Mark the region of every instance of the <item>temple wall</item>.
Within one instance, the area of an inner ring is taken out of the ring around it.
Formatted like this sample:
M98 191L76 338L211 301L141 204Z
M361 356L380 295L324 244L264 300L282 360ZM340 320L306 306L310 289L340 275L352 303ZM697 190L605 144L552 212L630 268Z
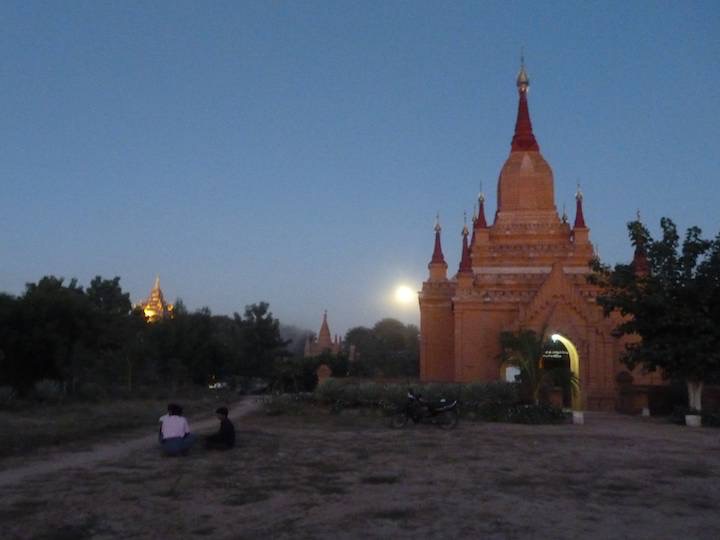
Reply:
M421 302L421 311L420 376L423 381L453 381L455 368L454 363L454 323L451 303L449 299L446 301Z
M517 307L511 304L500 305L496 304L489 306L483 303L475 302L471 303L457 303L455 307L455 326L456 330L455 343L455 380L464 382L493 381L503 378L499 359L500 351L499 335L502 330L511 326L517 317Z

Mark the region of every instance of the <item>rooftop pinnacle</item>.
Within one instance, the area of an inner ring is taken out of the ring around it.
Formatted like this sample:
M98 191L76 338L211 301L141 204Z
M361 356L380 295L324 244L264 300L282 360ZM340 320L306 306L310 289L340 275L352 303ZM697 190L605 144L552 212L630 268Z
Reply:
M586 228L586 225L584 219L582 203L583 199L583 196L581 191L579 185L576 194L576 213L575 217L574 228Z
M436 223L434 228L435 232L435 237L434 248L431 260L431 264L434 263L445 263L444 255L443 255L440 236L441 228L439 221L439 214L436 218Z
M481 191L478 197L478 213L477 218L474 223L474 228L488 228L488 227L485 215L484 205L485 197L483 192Z
M527 94L530 82L524 64L524 58L521 57L521 66L516 81L519 97L518 111L514 135L512 140L511 151L539 151L539 147L533 133L529 112L527 100Z
M472 272L472 265L470 256L470 252L468 242L468 236L469 232L466 223L462 231L462 247L461 258L458 271L461 272Z
M323 318L320 330L318 337L318 343L324 347L328 347L331 343L331 336L327 320L327 310L325 310L323 314Z

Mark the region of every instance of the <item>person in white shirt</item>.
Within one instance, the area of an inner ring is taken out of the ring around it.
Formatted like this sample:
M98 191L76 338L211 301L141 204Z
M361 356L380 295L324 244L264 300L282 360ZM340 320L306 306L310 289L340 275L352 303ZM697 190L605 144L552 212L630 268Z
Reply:
M160 417L160 429L159 436L162 449L165 455L172 456L183 455L187 454L195 439L194 435L190 431L189 425L186 418L182 415L184 410L178 405L172 403L168 405L168 413Z

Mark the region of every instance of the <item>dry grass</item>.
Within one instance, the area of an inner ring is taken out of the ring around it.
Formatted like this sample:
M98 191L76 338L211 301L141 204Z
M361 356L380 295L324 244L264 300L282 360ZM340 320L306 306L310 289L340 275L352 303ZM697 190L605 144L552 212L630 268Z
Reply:
M11 411L0 411L0 458L32 453L38 449L71 444L77 449L86 448L92 443L117 433L139 428L146 429L156 427L158 418L164 411L169 401L175 401L183 404L186 415L202 414L206 416L221 404L227 404L227 399L236 399L236 395L209 394L183 399L182 395L170 400L164 399L134 399L110 401L102 403L72 403L53 405L29 404Z
M646 419L588 415L586 426L528 426L464 423L449 433L428 425L390 431L381 419L320 416L311 419L258 416L242 420L238 432L239 447L229 452L208 452L197 447L186 459L164 459L152 448L134 453L122 461L44 478L11 487L0 502L0 525L9 538L62 538L73 532L75 538L385 538L389 537L488 538L720 538L720 453L717 430L693 430Z

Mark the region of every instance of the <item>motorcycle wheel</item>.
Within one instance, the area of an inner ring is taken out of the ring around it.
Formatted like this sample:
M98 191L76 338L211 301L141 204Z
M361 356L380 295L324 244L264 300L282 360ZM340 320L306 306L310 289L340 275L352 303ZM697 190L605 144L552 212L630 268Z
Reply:
M391 422L391 427L397 429L402 428L406 426L408 422L408 418L406 414L402 413L398 413L392 417Z
M458 420L458 414L454 411L447 411L442 414L439 424L441 428L447 430L452 429L457 426Z

